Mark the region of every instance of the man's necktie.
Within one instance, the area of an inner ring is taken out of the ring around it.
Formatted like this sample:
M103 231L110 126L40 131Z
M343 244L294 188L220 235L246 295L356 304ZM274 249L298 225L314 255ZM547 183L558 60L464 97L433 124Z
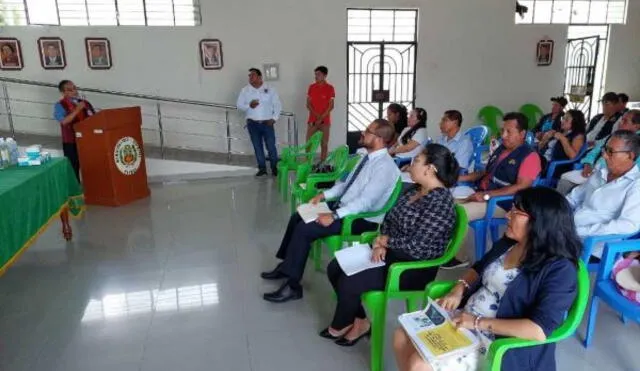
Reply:
M364 167L364 165L368 162L369 158L367 154L358 165L355 170L352 176L349 180L344 190L344 192L340 195L340 199L348 191L350 187L358 176L361 171Z

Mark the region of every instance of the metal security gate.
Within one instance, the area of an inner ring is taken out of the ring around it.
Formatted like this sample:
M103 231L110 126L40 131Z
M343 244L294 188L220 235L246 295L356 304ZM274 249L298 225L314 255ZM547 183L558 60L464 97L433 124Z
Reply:
M591 109L593 100L594 88L600 43L600 39L597 35L593 37L578 38L568 40L565 63L565 80L564 93L567 97L569 101L569 108L581 110L587 118L591 117Z
M348 75L347 86L348 91L347 124L348 132L358 132L363 130L375 119L385 117L385 111L388 105L393 102L403 104L410 110L414 105L415 97L416 42L386 42L347 42Z

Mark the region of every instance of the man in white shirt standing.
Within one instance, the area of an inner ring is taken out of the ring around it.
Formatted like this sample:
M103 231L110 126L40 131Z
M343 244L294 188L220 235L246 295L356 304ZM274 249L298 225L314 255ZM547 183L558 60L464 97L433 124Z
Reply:
M640 230L640 171L635 162L640 154L640 136L630 131L621 130L613 133L611 137L602 150L607 166L595 170L586 182L572 191L567 197L575 212L574 217L578 234L582 237L617 234L631 234ZM591 254L599 259L602 252L602 247L597 247Z
M277 176L277 166L278 156L277 152L274 125L279 118L282 107L279 97L276 91L273 87L263 83L262 74L260 70L252 67L249 71L249 84L242 89L237 100L237 108L246 113L246 121L248 130L254 150L258 166L258 171L256 176L263 176L267 174L266 169L266 162L263 144L266 145L269 156L273 176Z
M306 224L297 212L291 216L276 257L282 261L273 271L261 273L261 278L269 280L285 279L284 283L275 292L263 294L264 300L279 303L302 298L302 288L300 284L312 243L319 238L340 234L342 229L342 220L345 216L382 209L388 200L400 175L398 168L388 152L387 147L395 137L395 129L387 120L379 119L372 122L366 130L362 142L368 153L360 161L344 181L339 181L330 189L314 197L310 202L315 204L326 199L334 199L328 204L333 213L320 214L316 220ZM365 219L356 219L352 226L352 233L357 235L367 231L376 231L384 216Z

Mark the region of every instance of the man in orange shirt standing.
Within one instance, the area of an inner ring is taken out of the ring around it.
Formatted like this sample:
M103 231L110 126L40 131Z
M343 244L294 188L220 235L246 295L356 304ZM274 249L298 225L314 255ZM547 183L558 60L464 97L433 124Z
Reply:
M326 66L319 66L314 70L316 82L310 85L308 89L307 102L307 107L309 111L309 115L307 133L307 140L316 132L321 131L323 134L321 146L321 160L324 161L327 156L331 119L330 114L334 107L335 90L333 86L326 81L328 70Z

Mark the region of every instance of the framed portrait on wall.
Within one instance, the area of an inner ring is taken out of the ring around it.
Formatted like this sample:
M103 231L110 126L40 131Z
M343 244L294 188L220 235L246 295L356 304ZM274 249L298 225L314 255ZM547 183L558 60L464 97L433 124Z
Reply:
M14 38L0 38L0 70L21 70L23 67L23 60L21 46L19 40Z
M554 45L554 41L550 40L542 40L537 43L537 47L536 60L538 66L548 66L552 64L553 56Z
M201 65L203 69L208 70L217 70L223 68L223 60L222 47L221 42L217 39L202 39L199 44L200 49Z
M66 66L66 58L63 41L59 38L48 37L38 38L37 43L41 64L44 69L64 69Z
M89 68L97 70L106 70L112 68L112 57L109 40L105 38L85 38L85 46L87 58L87 61Z

